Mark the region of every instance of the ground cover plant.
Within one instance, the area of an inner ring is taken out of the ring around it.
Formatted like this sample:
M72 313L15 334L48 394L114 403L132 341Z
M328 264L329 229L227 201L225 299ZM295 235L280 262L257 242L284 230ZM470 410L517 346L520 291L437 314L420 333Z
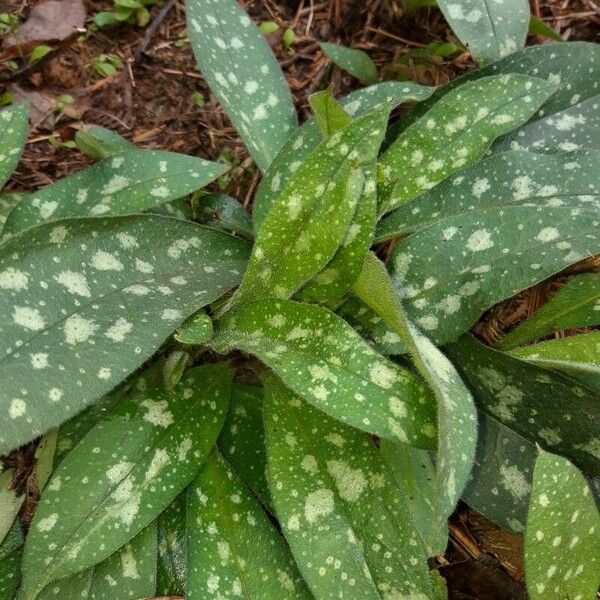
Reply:
M179 200L223 176L224 165L173 153L139 150L110 132L97 129L78 141L99 160L91 167L26 196L1 198L6 217L0 248L0 454L38 439L36 477L41 496L26 536L16 518L24 498L13 491L11 470L0 473L0 598L139 598L168 595L196 598L380 598L388 600L446 598L446 585L431 559L445 552L448 520L460 499L502 526L525 536L526 585L530 598L593 598L598 588L600 521L597 507L600 448L599 274L591 270L573 275L541 309L490 348L471 334L472 325L493 305L599 253L599 49L591 43L561 43L522 49L529 15L499 3L487 17L478 1L438 3L458 34L484 66L437 90L409 82L380 82L336 100L328 89L310 97L314 118L299 127L289 88L261 32L234 0L188 0L188 31L201 70L263 174L250 215L234 198L214 194L200 198L194 215ZM16 166L27 135L27 106L16 103L0 112L0 185ZM373 70L364 55L329 45L326 54L358 78L373 81ZM410 101L415 106L398 119L394 109ZM553 332L580 329L581 334L552 338Z

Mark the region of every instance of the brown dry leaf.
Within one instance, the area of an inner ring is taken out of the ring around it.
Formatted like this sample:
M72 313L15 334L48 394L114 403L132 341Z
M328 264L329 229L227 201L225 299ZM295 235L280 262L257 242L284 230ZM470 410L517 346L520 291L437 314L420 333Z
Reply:
M29 103L29 121L34 126L38 126L42 125L48 129L52 129L54 122L53 110L55 106L55 102L53 98L48 95L35 91L28 91L15 84L9 87L9 92L15 102L24 102Z

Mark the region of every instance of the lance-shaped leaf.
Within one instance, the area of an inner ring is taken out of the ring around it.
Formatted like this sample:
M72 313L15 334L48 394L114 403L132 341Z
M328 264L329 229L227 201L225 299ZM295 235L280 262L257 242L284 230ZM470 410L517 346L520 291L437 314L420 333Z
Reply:
M345 47L335 43L321 42L320 47L336 66L346 71L364 85L370 85L376 83L378 79L377 68L368 54L361 50Z
M157 579L156 594L160 596L184 596L187 578L186 517L187 494L184 490L161 514L157 521L158 545Z
M539 366L554 369L568 374L593 389L600 390L600 331L593 331L589 333L545 341L529 346L513 350L511 354Z
M429 391L409 370L389 361L375 351L341 318L321 307L271 299L242 306L219 321L217 333L211 344L218 352L226 352L236 348L256 356L276 373L286 385L316 407L343 422L382 437L397 440L427 449L435 447L435 402Z
M25 498L24 494L19 494L11 488L15 473L13 469L9 469L0 473L0 543L2 542L10 530L21 507Z
M267 461L264 437L263 414L263 391L261 387L239 384L232 386L232 396L228 413L218 443L220 451L241 479L267 508L271 508L271 500L266 478L266 467Z
M9 215L3 231L4 235L13 235L36 225L71 217L106 216L137 213L188 194L208 184L227 170L225 166L189 156L174 153L139 150L128 150L120 153L25 197Z
M408 315L436 341L442 343L455 339L469 328L485 310L502 300L545 279L574 263L600 252L600 240L597 211L567 206L556 207L536 206L508 206L500 209L489 208L447 218L413 234L396 246L390 264L394 282L409 301L406 305Z
M385 464L376 446L365 434L331 419L307 405L273 377L265 380L265 424L267 445L269 482L278 518L302 573L316 598L333 598L341 595L365 600L397 597L432 598L424 548L410 521L405 499L396 495Z
M0 195L0 234L1 234L5 223L10 213L21 200L24 194L13 193L11 194L4 194Z
M156 589L157 553L157 543L156 524L152 523L129 542L107 559L91 568L61 580L51 583L37 598L41 600L53 600L57 598L68 600L103 600L114 597L115 593L124 598L143 598L153 596Z
M188 316L219 297L238 282L248 254L247 243L230 235L187 222L153 216L138 216L107 219L78 219L40 226L4 244L0 251L0 313L5 316L0 326L0 376L4 382L0 391L0 453L14 448L65 421L94 400L105 394L152 355L162 343Z
M545 600L549 597L591 599L596 595L600 581L600 556L598 552L600 545L600 515L587 483L581 473L565 458L548 453L540 449L534 472L532 499L528 515L525 542L525 560L527 587L531 600Z
M488 63L504 57L523 47L526 39L530 17L530 8L527 0L496 1L490 2L483 0L438 0L438 5L452 28L460 40L468 46L474 58L479 62Z
M290 90L275 57L258 29L235 0L220 0L216 3L209 0L187 0L186 7L188 30L194 53L202 74L234 125L261 170L265 171L296 127L296 114Z
M217 594L221 597L240 597L249 600L260 598L266 600L307 599L311 597L296 567L286 544L260 506L221 456L215 450L188 490L188 557L189 562L186 598L199 600Z
M58 433L58 429L52 430L41 439L35 453L36 466L35 471L36 484L40 493L42 492L50 476L55 465L54 458L56 453Z
M596 476L600 475L600 461L598 457L598 441L600 437L600 419L596 393L572 380L552 371L530 364L484 346L469 336L464 336L457 342L445 348L472 391L478 408L529 440L569 457L589 475Z
M539 310L532 316L523 322L502 339L496 346L501 349L511 349L564 329L591 327L600 324L600 273L588 273L573 277Z
M19 548L0 560L0 597L4 600L12 600L19 584L21 576L20 567L21 569L21 556L22 552Z
M209 194L199 198L196 207L198 221L215 228L240 234L244 237L252 239L253 235L253 227L248 213L242 204L233 198L224 194Z
M374 186L373 180L367 181L361 165L371 165L375 159L385 131L390 107L386 106L349 124L320 145L299 167L287 184L263 223L257 237L247 271L233 300L233 305L267 296L285 297L290 295L326 265L339 247L348 229L358 201L362 194Z
M556 86L546 81L518 74L487 77L465 84L443 96L428 112L404 131L382 156L381 165L384 178L383 193L383 210L388 211L405 203L433 187L450 175L481 158L488 149L493 140L525 123L556 90Z
M26 141L28 125L28 109L26 104L17 104L0 111L0 190L2 188L16 167L19 160Z
M543 155L522 151L510 151L505 153L498 153L450 177L431 190L399 208L390 214L379 224L376 235L377 242L382 242L397 236L408 234L449 216L471 212L489 206L501 207L516 204L534 204L551 207L567 205L575 208L580 205L591 210L600 210L600 191L597 174L600 169L600 151L583 151Z
M163 389L160 364L138 381L136 390L127 401L120 402L107 417L92 429L63 460L45 489L31 525L25 548L23 592L26 598L32 598L49 583L92 566L105 559L155 519L189 483L215 443L227 411L232 373L227 366L212 364L190 370L173 392Z
M315 119L311 119L300 127L295 135L281 150L273 162L269 170L262 179L253 202L253 216L254 230L258 231L271 208L278 197L281 190L285 187L300 165L322 141L322 135L319 127ZM409 82L386 82L353 92L339 99L340 104L344 111L353 117L361 117L371 112L384 103L390 103L392 109L405 102L423 100L429 97L433 92L434 88L422 86Z
M311 95L308 100L311 108L315 117L314 117L324 139L326 139L338 130L341 129L350 123L352 119L336 101L333 95L331 88L327 89Z
M363 269L353 288L353 292L385 321L404 343L417 369L435 394L438 406L437 423L438 435L435 490L430 502L433 507L433 514L423 538L431 555L444 553L447 538L446 521L453 511L467 482L473 462L477 435L476 412L471 395L450 361L407 319L399 299L384 265L372 252L365 259Z
M133 144L117 133L101 126L93 126L84 130L79 130L75 135L75 141L78 149L91 158L97 160L101 160L119 153L133 148Z

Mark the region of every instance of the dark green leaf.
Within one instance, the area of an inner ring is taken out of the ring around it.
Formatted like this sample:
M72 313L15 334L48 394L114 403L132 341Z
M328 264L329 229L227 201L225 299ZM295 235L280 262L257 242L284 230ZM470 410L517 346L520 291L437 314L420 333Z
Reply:
M0 543L2 542L10 530L25 498L24 494L19 494L12 489L12 484L15 474L14 469L9 469L0 473Z
M213 334L213 327L211 318L207 315L205 311L201 311L184 323L177 331L174 336L176 340L186 345L203 345L209 341Z
M19 549L14 551L4 558L0 559L0 598L3 600L12 600L19 584L21 576L20 570L21 566L21 559L22 551Z
M1 129L0 142L0 191L16 167L20 158L27 137L28 129L28 107L24 104L16 104L0 111L0 125Z
M378 78L377 68L368 54L361 50L345 47L338 44L324 42L320 42L320 47L336 66L344 70L358 80L364 85L371 85L377 82Z
M532 14L530 18L528 30L529 35L536 35L545 37L553 40L558 42L562 42L564 41L560 34L553 29L549 26L542 20L536 16Z
M403 2L406 14L411 14L417 10L421 8L432 6L436 6L437 3L436 0L404 0Z
M39 492L42 492L52 473L54 466L54 459L57 447L58 429L52 430L41 439L35 453L36 467L35 472L36 482Z
M326 139L338 130L343 128L351 122L351 118L336 101L333 96L331 88L319 92L311 95L308 100L314 115L317 124L324 138Z
M245 208L235 199L223 194L208 194L199 199L197 208L198 214L198 220L202 223L216 228L241 234L243 237L252 238L254 234L251 220Z
M13 193L11 194L4 194L0 195L0 234L1 234L5 223L8 216L15 206L20 202L24 195L17 193Z
M161 514L157 521L158 531L158 549L157 582L156 594L168 596L184 596L187 578L186 519L187 491L183 491Z

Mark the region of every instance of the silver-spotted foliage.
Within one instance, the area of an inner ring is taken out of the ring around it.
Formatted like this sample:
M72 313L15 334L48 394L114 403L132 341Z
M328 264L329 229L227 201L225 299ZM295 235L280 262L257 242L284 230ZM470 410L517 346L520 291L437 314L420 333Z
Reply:
M283 73L259 30L234 0L187 0L188 29L201 71L263 174L250 214L234 199L222 194L194 194L191 211L183 199L223 175L224 165L170 153L139 150L105 130L92 130L79 140L98 162L69 178L27 195L0 196L0 452L5 458L0 476L0 596L1 600L139 598L184 595L189 598L423 600L447 598L446 586L429 559L445 552L448 518L461 500L505 528L524 535L528 595L534 599L593 600L599 584L600 517L596 505L600 483L600 279L589 258L600 254L600 49L589 43L562 43L522 49L529 16L525 0L438 0L439 8L482 66L438 90L398 81L378 82L376 67L365 53L325 43L322 48L336 65L370 86L337 100L326 90L310 98L315 118L299 126ZM468 332L489 308L561 272L550 301L490 347ZM18 104L0 111L0 186L17 166L27 136L28 108ZM35 480L41 496L32 520L19 516L26 490L14 485L15 450L24 445L35 459ZM409 101L413 108L388 125L393 109Z

